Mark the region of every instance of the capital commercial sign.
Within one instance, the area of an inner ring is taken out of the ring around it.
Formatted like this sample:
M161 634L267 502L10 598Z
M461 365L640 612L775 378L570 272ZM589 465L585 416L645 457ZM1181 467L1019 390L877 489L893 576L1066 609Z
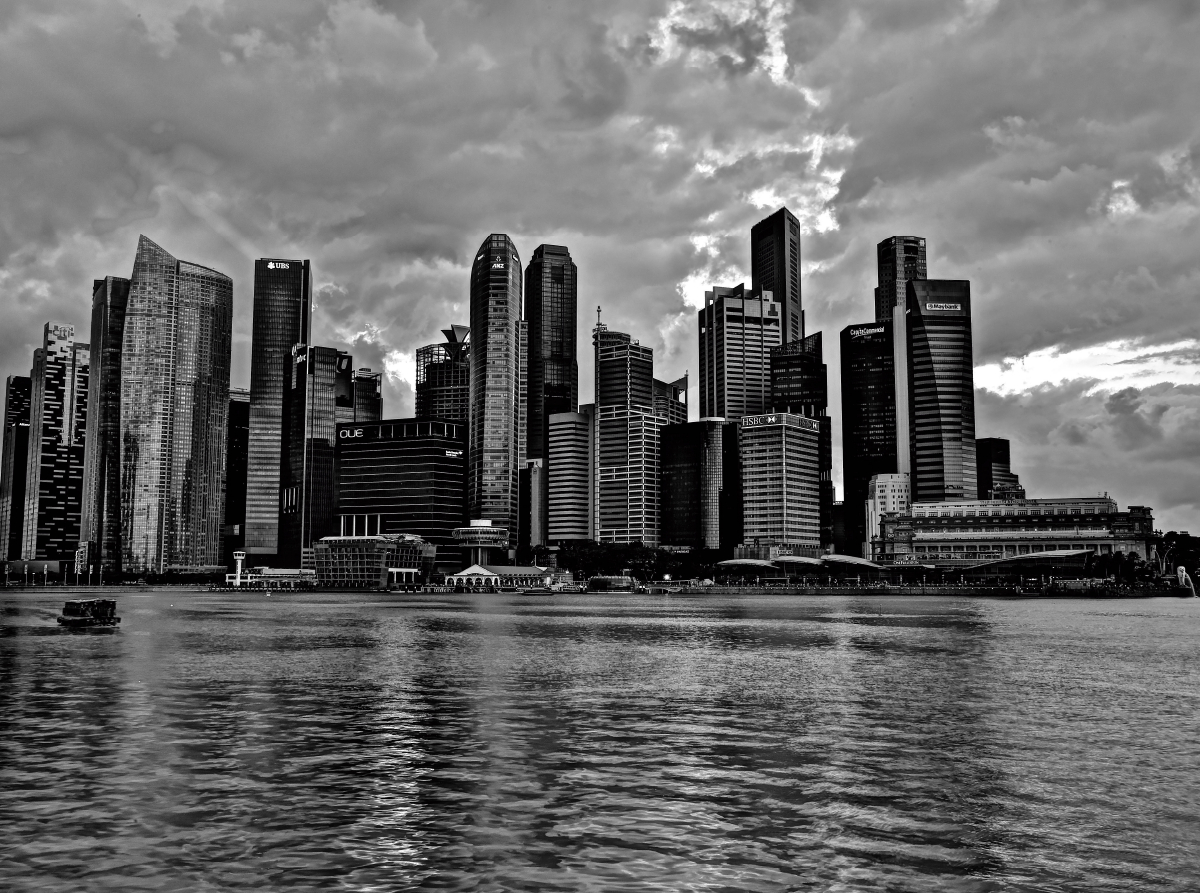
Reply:
M868 335L885 332L885 326L877 326L875 327L852 329L850 329L850 337L862 337Z

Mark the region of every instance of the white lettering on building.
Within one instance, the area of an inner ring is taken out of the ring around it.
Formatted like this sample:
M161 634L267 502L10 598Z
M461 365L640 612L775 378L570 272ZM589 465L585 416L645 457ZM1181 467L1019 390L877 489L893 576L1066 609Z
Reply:
M930 302L925 305L925 310L938 311L961 311L963 306L959 303L936 303Z
M357 438L362 437L364 433L364 429L359 428L357 429L341 429L339 432L339 438L346 439Z
M278 262L268 262L267 267L269 269L290 269L290 265L288 263Z

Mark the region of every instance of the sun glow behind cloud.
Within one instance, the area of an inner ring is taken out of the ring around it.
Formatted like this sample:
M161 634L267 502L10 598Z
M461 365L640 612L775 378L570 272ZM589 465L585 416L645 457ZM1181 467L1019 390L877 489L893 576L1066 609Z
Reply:
M1074 381L1094 381L1085 393L1111 392L1131 387L1139 389L1162 383L1200 385L1200 339L1187 339L1171 343L1150 345L1141 340L1119 340L1067 351L1054 347L1036 351L1021 357L1007 357L999 362L977 366L974 371L976 386L1005 396L1030 392L1039 386Z

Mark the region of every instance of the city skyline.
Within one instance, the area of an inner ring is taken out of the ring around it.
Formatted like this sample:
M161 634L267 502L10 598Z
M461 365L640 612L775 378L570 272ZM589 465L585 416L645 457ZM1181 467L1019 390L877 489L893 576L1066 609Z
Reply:
M466 321L465 280L475 246L487 231L506 231L526 258L541 242L568 245L579 270L580 307L604 303L607 322L651 346L664 379L696 371L692 317L706 290L751 282L750 226L786 205L803 227L802 284L807 331L825 331L828 364L839 364L832 333L873 317L876 243L914 232L928 240L930 270L973 283L978 434L1011 436L1014 461L1032 490L1074 492L1100 477L1122 500L1154 503L1165 526L1195 525L1200 483L1190 461L1197 417L1196 220L1193 66L1186 64L1197 19L1171 5L1146 11L1082 10L1055 3L1012 12L988 5L919 4L901 25L883 11L773 4L601 4L587 10L472 17L420 2L398 13L365 2L278 9L215 8L193 23L173 8L145 7L142 21L84 1L54 28L17 10L0 31L4 82L30 88L0 94L10 125L0 163L10 194L1 262L12 324L0 337L9 374L20 374L46 318L86 327L84 304L94 278L128 275L128 253L140 230L234 277L234 384L249 385L250 265L257 256L312 257L317 342L349 351L359 363L385 372L385 400L394 415L412 412L413 353L448 324ZM934 45L930 60L897 72L882 62ZM835 440L841 427L838 383L830 380ZM1123 79L1073 77L1081 70L1133 72ZM563 38L543 56L529 52L550 32ZM308 73L316 80L302 96L283 89ZM432 123L420 117L426 100L444 110ZM589 393L591 370L582 364L579 391Z

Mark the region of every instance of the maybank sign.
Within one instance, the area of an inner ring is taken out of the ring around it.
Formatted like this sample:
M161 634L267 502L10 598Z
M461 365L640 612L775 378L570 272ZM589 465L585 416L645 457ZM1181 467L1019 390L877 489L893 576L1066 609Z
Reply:
M925 309L932 311L962 311L962 303L940 303L930 302L925 304Z

